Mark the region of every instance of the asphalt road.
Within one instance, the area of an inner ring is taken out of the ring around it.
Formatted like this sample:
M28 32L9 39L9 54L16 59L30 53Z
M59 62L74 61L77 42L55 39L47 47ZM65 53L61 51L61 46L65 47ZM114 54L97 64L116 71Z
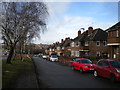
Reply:
M109 81L111 80L103 78L102 77L98 78L95 78L93 75L93 73L83 73L83 74L78 71L74 70L73 71L70 67L62 65L58 62L51 62L46 60L39 57L33 57L33 60L35 64L36 68L37 75L40 88L120 88L120 83L113 83Z

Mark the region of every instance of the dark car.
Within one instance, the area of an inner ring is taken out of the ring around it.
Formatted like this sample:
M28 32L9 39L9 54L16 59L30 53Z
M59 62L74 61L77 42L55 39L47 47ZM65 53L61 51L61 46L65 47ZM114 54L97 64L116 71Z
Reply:
M120 81L120 61L118 61L107 59L100 59L97 63L95 67L94 75L95 77L100 76L111 79L111 81Z

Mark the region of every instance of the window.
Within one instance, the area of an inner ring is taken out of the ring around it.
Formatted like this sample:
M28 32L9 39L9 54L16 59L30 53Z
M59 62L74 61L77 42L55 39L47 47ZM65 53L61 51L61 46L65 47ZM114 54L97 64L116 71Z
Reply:
M96 44L96 46L100 46L100 41L97 41Z
M60 47L57 47L57 50L60 50Z
M89 52L85 52L85 55L88 56L89 54Z
M78 57L79 57L79 51L75 51L75 56Z
M62 47L62 50L64 50L64 47Z
M119 37L119 31L117 29L116 34L117 34L116 37Z
M76 42L76 47L80 46L79 45L79 42Z
M103 64L104 67L109 66L109 65L108 61L104 61Z
M74 42L72 42L71 45L71 47L74 47Z
M87 42L89 41L85 42L85 46L89 46L89 42Z
M96 55L98 57L100 57L100 52L97 52Z
M97 64L97 65L102 66L103 66L102 61L99 61Z
M103 41L103 46L106 46L107 44L107 42L105 41Z
M71 51L71 56L74 56L74 51Z

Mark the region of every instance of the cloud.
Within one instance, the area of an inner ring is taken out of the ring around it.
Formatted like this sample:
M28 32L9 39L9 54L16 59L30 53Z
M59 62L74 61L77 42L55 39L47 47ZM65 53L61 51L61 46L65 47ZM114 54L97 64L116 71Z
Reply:
M41 42L46 43L53 43L59 41L60 43L61 39L66 39L64 38L69 37L73 39L74 38L77 36L77 33L80 28L85 28L86 31L89 26L93 26L94 29L99 28L103 29L104 30L105 30L111 26L113 25L113 23L107 22L101 23L103 22L95 22L95 19L91 17L87 17L73 16L64 16L63 18L58 20L56 24L55 22L54 25L50 24L48 26L48 31L44 34L42 34Z
M78 30L81 28L85 28L86 31L89 26L93 26L94 30L96 28L100 28L104 30L108 28L114 24L116 23L105 22L101 22L95 21L97 20L93 17L89 17L77 16L71 16L67 14L64 13L68 10L71 3L72 2L64 2L66 3L61 2L57 3L59 2L46 2L47 6L48 6L49 14L50 14L48 24L48 31L47 31L43 34L41 34L41 38L40 40L36 40L35 44L36 43L40 43L51 44L58 41L61 41L61 39L65 39L66 37L75 38L77 35Z

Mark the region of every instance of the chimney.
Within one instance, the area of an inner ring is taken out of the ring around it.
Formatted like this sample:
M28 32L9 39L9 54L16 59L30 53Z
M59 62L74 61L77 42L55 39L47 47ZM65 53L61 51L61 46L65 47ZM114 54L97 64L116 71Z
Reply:
M88 30L88 35L92 34L93 30L93 27L89 27Z
M81 31L79 29L78 34L79 37L81 35Z
M61 39L61 43L65 40Z

